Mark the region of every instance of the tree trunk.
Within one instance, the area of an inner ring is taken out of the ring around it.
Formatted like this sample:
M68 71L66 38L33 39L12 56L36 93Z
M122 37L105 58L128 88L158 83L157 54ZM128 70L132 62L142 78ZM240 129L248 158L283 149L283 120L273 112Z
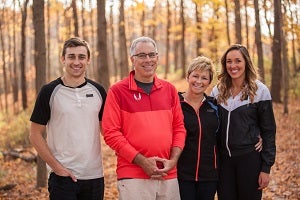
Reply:
M77 7L76 0L72 0L72 6L71 4L73 13L74 27L74 35L77 37L79 37L79 31L78 20Z
M22 107L24 111L28 106L27 97L27 84L25 71L26 48L26 39L25 35L26 27L27 11L27 7L29 0L25 0L22 10L22 15L21 34L21 59L20 63L21 71L21 86L22 92L21 90L22 98Z
M297 69L296 52L296 43L295 45L296 40L295 36L296 32L294 23L292 21L291 25L291 29L292 41L292 64L294 72L294 75L296 75ZM290 1L287 1L289 5L289 7L290 17L291 15L293 19L294 18L293 15L297 20L297 11L294 15L292 11Z
M141 34L143 37L145 34L145 22L144 24L145 20L145 9L146 11L145 6L146 8L144 0L142 1L142 5L143 7L142 12L140 20Z
M94 21L94 9L92 8L92 4L93 0L89 0L90 10L90 16L89 14L91 29L90 34L90 38L89 43L91 47L93 50L91 55L94 55L91 57L92 61L91 59L92 66L88 69L90 77L94 77L95 71L96 71L95 69L97 65L97 58L96 53L95 53L97 48L95 44L96 44L95 39L95 35L94 26L95 28Z
M196 33L196 55L199 56L203 53L201 51L202 47L202 25L201 27L202 19L202 7L200 3L195 2L195 12L197 32Z
M185 73L186 75L185 68L186 70L185 63L185 58L186 60L185 51L185 23L184 12L184 8L183 4L184 4L183 0L181 0L180 3L180 15L181 31L181 42L180 40L181 48L181 67L182 71L181 78L185 78Z
M111 29L110 33L111 39L110 45L111 44L112 63L114 71L114 79L115 83L118 79L118 70L119 72L117 65L117 59L115 53L115 34L114 27L113 10L113 4L111 4L110 9L110 31Z
M249 41L249 25L248 20L249 22L248 17L248 8L247 10L248 6L248 0L244 0L245 14L245 22L246 26L245 24L246 34L246 45L248 50L250 48Z
M165 69L164 78L167 79L167 76L169 72L170 67L169 58L170 42L170 32L171 20L171 16L169 0L167 0L167 19L166 36L166 56L165 54L166 60L166 64Z
M4 108L6 113L8 113L8 85L6 65L7 64L6 61L5 56L6 58L6 51L4 43L4 35L3 31L4 31L3 21L1 19L0 21L0 42L2 49L2 64L3 82L4 100ZM4 7L1 11L1 16L3 20L5 17L5 10ZM2 95L1 92L0 95Z
M17 113L18 111L19 89L18 78L18 71L20 70L17 70L17 54L16 49L17 45L16 38L16 27L17 21L16 16L16 12L13 12L13 48L13 54L12 54L14 58L13 61L13 68L12 81L13 95L14 113ZM16 0L14 0L14 10L16 10ZM16 105L17 103L17 107Z
M120 7L119 12L120 10L119 19L119 40L120 48L119 46L120 52L120 61L121 75L121 79L126 76L127 76L129 72L128 67L128 58L126 40L125 26L124 11L124 0L120 0Z
M267 17L268 14L267 14L270 10L270 8L269 10L267 6L267 2L268 1L264 0L263 3L264 17L266 21L267 26L270 39L271 38L272 38L271 26L271 22Z
M107 43L107 34L106 30L107 24L105 17L105 0L97 0L97 23L98 21L97 28L97 36L98 34L97 42L97 46L99 54L98 57L98 61L97 76L98 77L97 81L101 83L106 90L109 88L110 84L109 77L108 64Z
M263 50L261 38L261 29L260 25L259 10L258 0L254 0L255 16L255 41L257 49L258 61L258 67L260 76L262 81L265 82L264 71L263 53Z
M48 29L47 34L47 47L46 56L47 54L46 62L47 66L46 71L46 82L51 80L51 61L50 57L51 49L51 31L50 14L51 10L50 12L51 3L49 0L47 3L47 31Z
M33 18L35 45L34 58L35 62L36 76L36 93L39 93L38 92L45 83L46 81L46 55L45 32L44 9L44 0L33 0ZM37 182L36 187L45 187L47 184L47 171L45 162L42 159L38 158L37 161ZM43 135L45 139L46 134L44 133Z
M225 0L225 4L226 16L226 28L227 40L227 44L229 45L231 44L230 35L230 31L229 16L229 11L228 4L228 0Z
M236 43L242 44L242 34L241 30L242 30L241 24L240 7L240 1L238 0L234 0L235 6L235 37Z
M288 109L289 95L288 97L289 89L289 67L288 54L288 50L286 37L285 30L284 28L281 29L282 47L282 70L283 96L283 100L284 108L283 112L284 114L288 114ZM283 4L284 12L283 17L282 17L282 21L286 21L288 19L283 19L284 18L285 18L287 13L285 4Z
M156 40L156 32L157 16L157 10L156 12L157 8L157 0L154 0L154 5L152 11L152 16L154 23L152 26L152 31L151 36L153 40ZM168 0L167 0L167 4L169 4ZM168 27L168 23L167 21L167 25Z
M84 7L85 1L83 0L81 0L81 5L82 3L81 10L81 14L82 26L82 30L81 28L82 32L82 38L87 41L89 41L87 35L86 25L85 14L85 5Z
M281 36L282 22L281 5L281 1L279 0L274 0L274 33L272 51L273 49L272 62L272 73L271 92L272 98L274 102L281 102L281 96L280 92L281 92L282 79L281 52Z

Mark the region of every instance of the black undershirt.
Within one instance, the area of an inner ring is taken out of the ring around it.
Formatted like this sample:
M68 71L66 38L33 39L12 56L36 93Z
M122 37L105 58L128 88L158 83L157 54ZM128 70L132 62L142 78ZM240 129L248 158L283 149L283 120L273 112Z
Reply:
M153 82L147 83L142 82L138 81L135 79L135 81L138 87L142 88L147 94L151 94L150 93L153 86Z

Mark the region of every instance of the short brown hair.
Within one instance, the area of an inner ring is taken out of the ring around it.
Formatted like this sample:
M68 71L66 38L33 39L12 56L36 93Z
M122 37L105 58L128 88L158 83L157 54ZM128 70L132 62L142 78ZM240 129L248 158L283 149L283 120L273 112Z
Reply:
M84 40L78 37L74 37L72 38L71 38L65 41L64 44L62 52L62 56L64 57L66 53L66 49L70 47L75 47L82 46L86 47L87 51L88 60L90 57L90 51L88 43Z

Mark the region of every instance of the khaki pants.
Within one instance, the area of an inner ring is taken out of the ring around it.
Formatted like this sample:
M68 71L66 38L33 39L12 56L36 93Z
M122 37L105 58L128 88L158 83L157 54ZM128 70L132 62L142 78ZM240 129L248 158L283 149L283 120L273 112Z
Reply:
M175 179L163 180L141 179L123 179L118 181L119 199L120 200L180 200L179 188L177 178L173 178Z

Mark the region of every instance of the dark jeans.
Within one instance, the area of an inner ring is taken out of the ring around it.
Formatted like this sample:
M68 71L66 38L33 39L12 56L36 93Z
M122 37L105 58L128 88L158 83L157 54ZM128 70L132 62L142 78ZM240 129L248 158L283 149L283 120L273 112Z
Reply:
M178 180L179 184L180 194L181 200L214 200L214 196L215 196L217 188L217 181L188 181Z
M259 185L258 184L258 178L260 173L261 165L261 161L260 152L254 151L244 155L231 157L226 156L221 156L220 163L220 169L218 191L218 200L261 200L262 196L262 190L258 190Z
M100 178L87 180L77 180L77 182L75 182L69 177L65 177L59 176L52 172L49 177L48 184L48 188L50 200L103 200L104 196L104 177Z

